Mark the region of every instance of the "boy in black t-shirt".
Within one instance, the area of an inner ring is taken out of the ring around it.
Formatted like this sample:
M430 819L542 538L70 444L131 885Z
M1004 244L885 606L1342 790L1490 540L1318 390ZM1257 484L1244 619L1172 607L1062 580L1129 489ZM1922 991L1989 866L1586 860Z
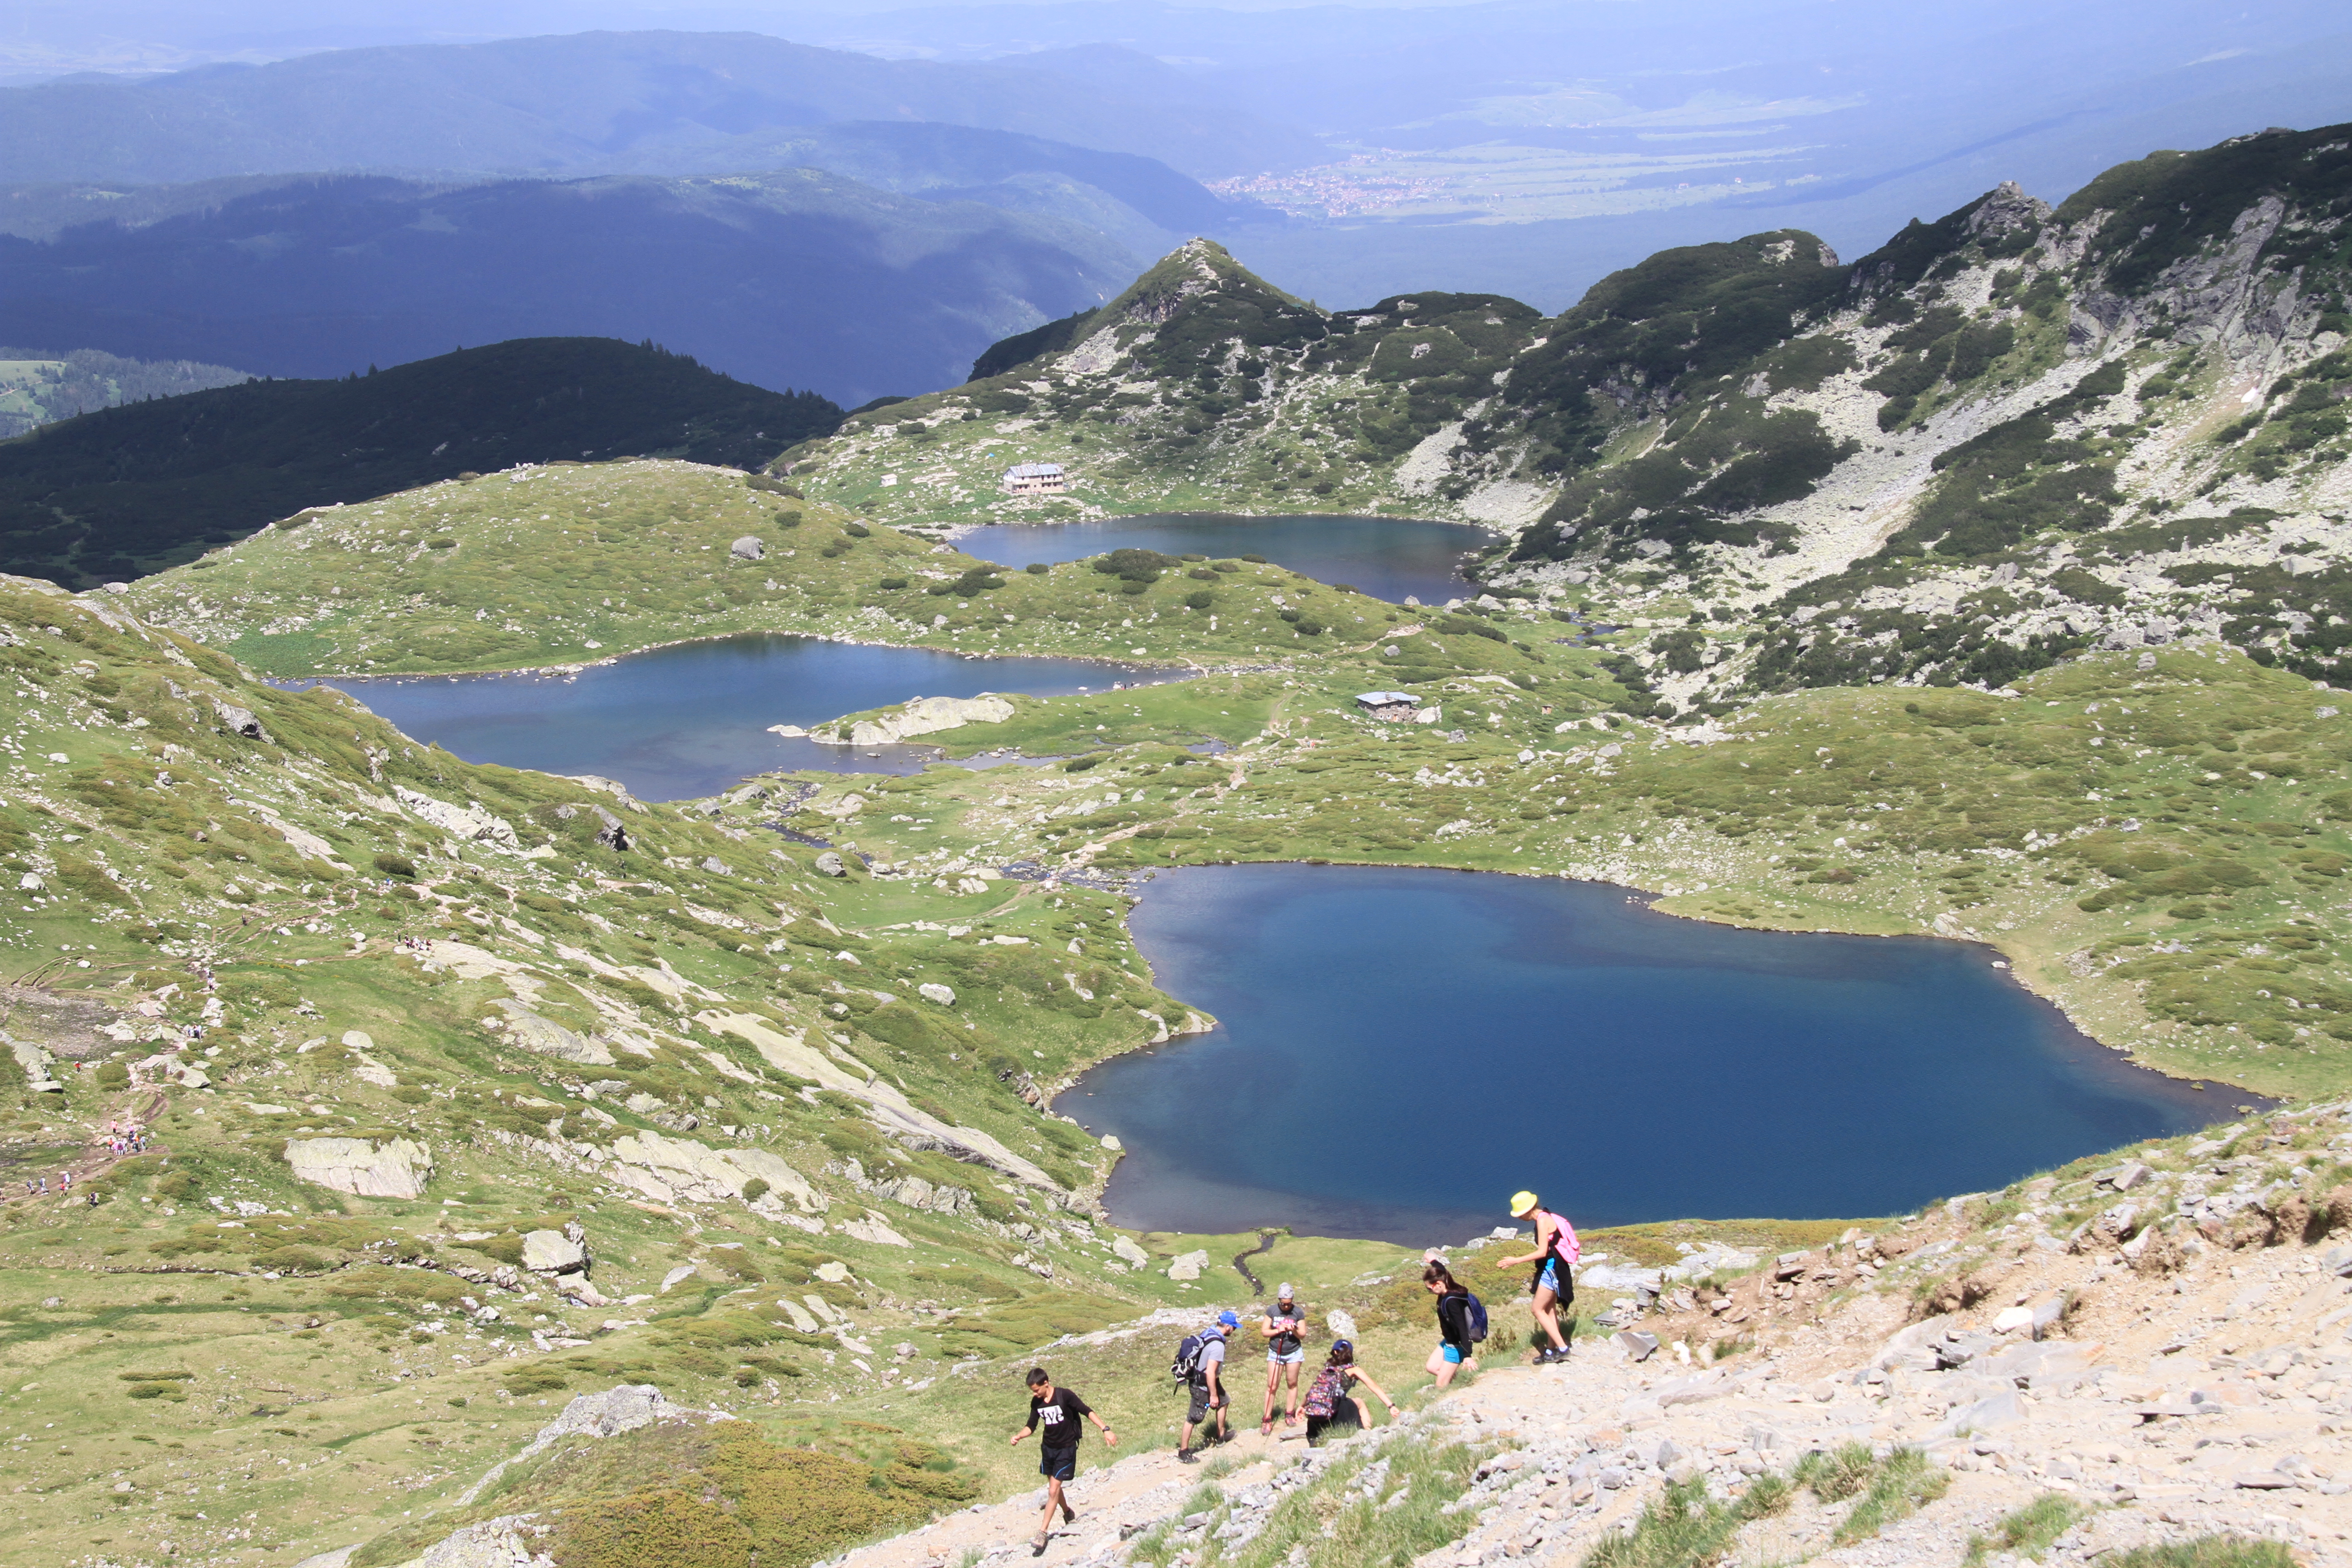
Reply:
M1116 1436L1075 1391L1055 1388L1047 1373L1040 1367L1031 1371L1026 1380L1031 1394L1028 1421L1011 1436L1010 1443L1016 1446L1042 1426L1040 1473L1047 1479L1046 1501L1039 1530L1032 1543L1034 1556L1042 1556L1046 1549L1049 1531L1057 1508L1070 1522L1076 1515L1063 1493L1064 1483L1074 1479L1083 1419L1092 1419L1111 1447L1117 1447Z

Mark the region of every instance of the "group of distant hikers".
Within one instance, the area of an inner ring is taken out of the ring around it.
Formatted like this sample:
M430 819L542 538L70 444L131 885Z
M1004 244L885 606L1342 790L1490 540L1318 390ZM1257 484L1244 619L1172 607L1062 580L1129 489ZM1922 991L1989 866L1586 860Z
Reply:
M1286 1427L1305 1420L1305 1436L1311 1444L1332 1428L1372 1426L1360 1385L1396 1415L1398 1405L1356 1360L1352 1342L1337 1338L1301 1397L1300 1381L1310 1320L1288 1282L1278 1285L1273 1308L1256 1321L1255 1331L1266 1344L1267 1367L1260 1432L1271 1436L1278 1415ZM1534 1264L1529 1284L1536 1324L1549 1342L1538 1349L1537 1364L1566 1361L1570 1353L1561 1312L1573 1300L1573 1271L1581 1246L1568 1219L1544 1207L1536 1193L1522 1190L1510 1200L1512 1218L1534 1225L1534 1247L1525 1254L1496 1259L1498 1268ZM1046 1479L1045 1509L1031 1549L1042 1556L1057 1512L1068 1522L1077 1517L1062 1489L1074 1479L1083 1421L1092 1420L1114 1448L1118 1437L1075 1391L1055 1385L1045 1369L1035 1368L1026 1377L1031 1396L1028 1420L1010 1439L1014 1444L1041 1432L1040 1473ZM1227 1342L1243 1322L1236 1311L1224 1309L1212 1323L1181 1340L1170 1372L1191 1394L1175 1456L1182 1463L1197 1463L1196 1433L1203 1445L1228 1437ZM1488 1335L1487 1309L1434 1253L1425 1258L1422 1281L1433 1300L1439 1342L1425 1364L1438 1389L1445 1389L1462 1370L1476 1371L1476 1348Z

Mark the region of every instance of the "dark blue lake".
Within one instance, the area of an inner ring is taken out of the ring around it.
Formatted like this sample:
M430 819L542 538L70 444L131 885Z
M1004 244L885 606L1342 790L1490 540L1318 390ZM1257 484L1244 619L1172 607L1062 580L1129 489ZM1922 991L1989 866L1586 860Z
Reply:
M1216 1032L1105 1062L1058 1100L1055 1108L1127 1147L1104 1199L1118 1226L1222 1234L1260 1225L1419 1245L1458 1240L1506 1222L1508 1194L1530 1187L1581 1226L1694 1217L1857 1217L1895 1214L2143 1137L2185 1131L2227 1116L2242 1090L2210 1092L2130 1066L1992 965L1990 950L1955 942L1740 931L1657 914L1608 885L1424 869L1268 865L1180 868L1151 880L1129 923L1161 986L1220 1016Z
M968 658L947 652L755 634L657 648L572 673L333 679L330 680L415 738L441 745L466 761L615 779L647 801L698 797L730 787L751 773L783 768L901 773L919 772L937 752L919 745L853 750L768 734L771 724L807 727L841 715L923 696L971 697L987 691L1055 695L1170 677L1110 662L1045 658Z
M1435 605L1479 591L1460 572L1465 562L1496 537L1473 526L1424 521L1330 515L1253 517L1215 514L1148 514L1087 522L992 524L961 531L954 542L968 553L1011 567L1073 561L1126 546L1226 559L1251 552L1321 582L1346 584L1376 597L1401 603L1408 595Z

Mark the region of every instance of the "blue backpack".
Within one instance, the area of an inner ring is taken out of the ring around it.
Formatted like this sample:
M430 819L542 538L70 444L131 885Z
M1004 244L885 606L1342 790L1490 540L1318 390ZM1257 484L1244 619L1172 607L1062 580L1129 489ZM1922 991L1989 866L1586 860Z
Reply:
M1469 1339L1473 1343L1483 1342L1488 1336L1488 1318L1486 1310L1477 1295L1465 1291L1464 1296L1464 1322Z

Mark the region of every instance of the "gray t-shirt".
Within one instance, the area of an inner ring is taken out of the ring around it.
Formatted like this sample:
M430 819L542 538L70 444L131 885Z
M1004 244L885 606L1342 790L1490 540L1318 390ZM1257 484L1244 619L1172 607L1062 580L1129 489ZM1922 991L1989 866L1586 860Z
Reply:
M1201 1368L1195 1375L1197 1381L1206 1384L1209 1363L1222 1363L1226 1358L1226 1342L1220 1332L1205 1336L1201 1353Z

